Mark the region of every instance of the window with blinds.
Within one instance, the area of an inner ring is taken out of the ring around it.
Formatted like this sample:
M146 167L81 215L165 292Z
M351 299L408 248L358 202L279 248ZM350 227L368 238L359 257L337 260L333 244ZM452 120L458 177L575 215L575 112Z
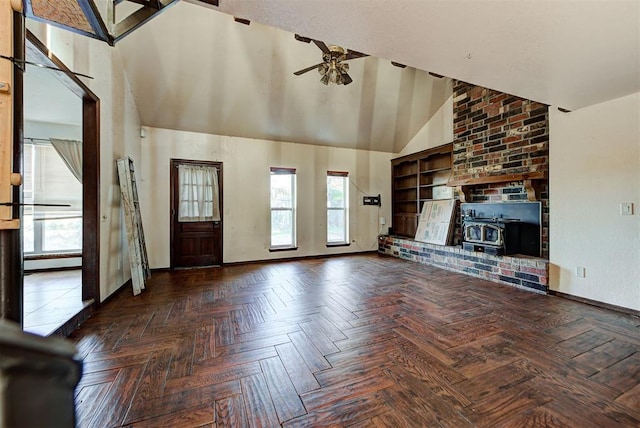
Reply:
M293 168L276 168L272 167L270 170L270 200L271 222L271 240L270 245L271 249L292 249L296 247L296 170Z
M332 245L349 244L348 227L348 185L349 181L348 172L328 171L326 180L327 186L327 244Z

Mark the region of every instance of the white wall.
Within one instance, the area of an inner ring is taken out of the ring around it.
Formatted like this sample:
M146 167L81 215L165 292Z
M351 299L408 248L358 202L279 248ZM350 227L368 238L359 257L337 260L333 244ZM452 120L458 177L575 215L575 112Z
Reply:
M434 102L441 102L437 100L444 100L435 113L434 112L422 128L401 150L396 157L402 156L414 153L444 144L452 142L454 138L453 127L453 80L446 77L444 83L436 94L434 91Z
M143 220L150 264L152 268L164 268L170 265L169 167L171 158L223 161L223 259L224 263L377 250L377 234L387 232L387 226L379 226L379 217L385 217L388 224L390 217L390 154L386 153L212 135L146 127L147 135L142 141L142 161L137 173ZM292 167L297 169L297 225L298 251L269 253L269 167ZM349 171L350 182L350 237L353 243L348 247L326 248L326 174L327 170ZM382 207L362 206L363 194L382 196Z
M555 108L550 108L550 260L552 264L550 289L560 292L640 311L640 93L566 113L561 113ZM620 215L620 202L634 202L634 214L627 216ZM582 278L576 276L577 266L585 267L586 276Z
M106 43L28 20L28 27L69 69L94 77L94 79L81 78L100 99L100 276L100 293L102 301L116 290L130 278L126 238L124 232L120 202L120 195L115 164L116 159L127 156L132 157L137 165L140 158L140 120L124 70L118 48L109 47Z

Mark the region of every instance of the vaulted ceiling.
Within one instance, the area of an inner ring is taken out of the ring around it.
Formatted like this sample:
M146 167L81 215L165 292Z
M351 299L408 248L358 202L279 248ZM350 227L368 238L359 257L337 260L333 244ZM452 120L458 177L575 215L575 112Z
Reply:
M442 105L447 96L447 81L413 68L398 68L389 61L371 57L348 60L353 84L324 86L320 81L321 75L314 70L296 77L294 72L322 61L322 52L315 44L297 41L292 33L253 22L248 26L235 22L232 16L185 2L180 2L122 40L118 44L143 125L223 135L396 152L401 149ZM334 40L325 38L326 44L338 44Z
M571 110L577 109L640 91L640 0L385 0L220 0L216 7L199 0L185 0L172 3L170 7L118 42L143 125L216 134L398 152L442 106L451 89L450 77ZM296 77L293 72L322 61L319 48L293 39L295 33L370 54L370 57L349 61L353 83L347 86L323 86L315 70ZM249 27L235 22L231 16L251 20ZM410 66L403 69L392 66L390 60ZM133 8L138 1L121 3ZM448 78L433 77L428 71Z
M362 1L326 0L221 0L219 9L224 12L316 38L331 38L352 48L457 79L569 109L575 109L640 91L640 0L433 0Z

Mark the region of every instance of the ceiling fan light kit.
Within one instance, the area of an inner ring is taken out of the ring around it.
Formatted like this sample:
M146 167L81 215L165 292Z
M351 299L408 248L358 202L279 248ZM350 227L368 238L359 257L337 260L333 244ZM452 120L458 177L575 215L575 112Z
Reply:
M322 56L323 62L307 68L295 72L294 75L301 75L316 68L321 76L320 82L326 85L332 84L335 85L347 85L353 82L352 78L348 75L349 65L342 61L364 57L369 55L346 49L339 46L332 45L328 46L323 42L318 40L308 39L318 46L324 54ZM296 35L296 39L302 41L306 42L307 38Z

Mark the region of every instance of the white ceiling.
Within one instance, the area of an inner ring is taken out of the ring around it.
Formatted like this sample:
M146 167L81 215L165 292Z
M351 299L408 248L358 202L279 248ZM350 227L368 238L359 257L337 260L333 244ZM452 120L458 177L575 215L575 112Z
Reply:
M367 52L377 57L390 58L417 68L567 109L576 109L640 91L640 0L340 0L220 0L220 11L319 39L330 39L356 50Z

